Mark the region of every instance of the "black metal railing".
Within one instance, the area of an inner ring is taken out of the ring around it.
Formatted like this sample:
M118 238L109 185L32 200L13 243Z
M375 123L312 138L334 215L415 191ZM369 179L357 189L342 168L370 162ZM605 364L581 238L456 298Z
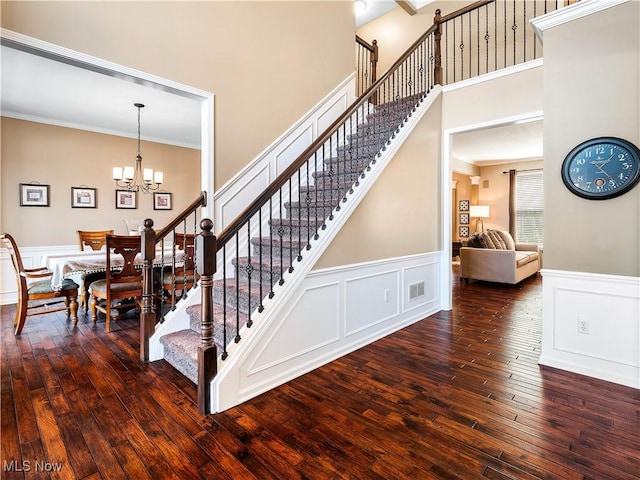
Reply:
M542 48L530 23L531 19L558 9L575 2L566 0L560 4L554 0L486 0L475 2L467 7L442 17L436 12L435 24L439 23L442 36L442 51L443 85L471 78L542 57Z
M358 97L368 89L372 85L375 83L377 74L378 48L376 39L370 44L360 37L356 35L356 50L355 54L356 62L355 76L356 84L356 97Z

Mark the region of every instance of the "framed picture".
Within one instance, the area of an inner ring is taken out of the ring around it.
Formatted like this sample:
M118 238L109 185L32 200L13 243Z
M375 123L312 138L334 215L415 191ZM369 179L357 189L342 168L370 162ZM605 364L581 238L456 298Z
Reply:
M82 187L71 187L71 204L72 208L96 208L96 188Z
M468 238L469 236L469 226L460 226L459 229L459 237L462 238Z
M469 204L470 206L469 200L460 200L459 203L459 211L462 212L468 212L469 210Z
M120 190L116 190L116 209L137 209L137 191Z
M469 213L460 213L459 216L459 221L460 225L468 225L469 223Z
M171 210L172 208L171 193L154 193L153 196L154 206L154 210Z
M33 184L23 184L19 184L20 190L20 206L40 206L49 207L49 185Z

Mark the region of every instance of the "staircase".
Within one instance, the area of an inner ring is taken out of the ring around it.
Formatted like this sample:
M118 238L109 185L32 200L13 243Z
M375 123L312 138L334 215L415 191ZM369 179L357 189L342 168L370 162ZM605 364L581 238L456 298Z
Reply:
M401 99L370 107L369 112L352 133L345 136L345 141L324 158L321 167L308 175L311 183L299 186L299 193L294 196L303 201L283 201L283 218L271 218L267 235L251 237L251 255L233 258L230 265L225 268L224 277L214 281L213 296L214 340L219 352L226 352L226 346L230 340L239 340L236 336L242 327L248 323L252 312L262 309L262 300L272 294L273 285L285 283L285 273L291 269L293 260L299 259L307 248L309 238L332 221L350 192L366 174L378 155L393 139L405 120L425 98L426 94L415 94ZM196 384L198 376L198 347L200 343L201 321L201 305L193 305L187 308L190 328L161 336L160 341L164 348L164 359Z

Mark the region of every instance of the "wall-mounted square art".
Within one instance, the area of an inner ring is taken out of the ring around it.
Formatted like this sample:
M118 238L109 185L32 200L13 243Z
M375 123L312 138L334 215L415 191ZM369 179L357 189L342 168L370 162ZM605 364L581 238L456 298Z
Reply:
M460 225L468 225L469 223L469 214L467 213L460 213L459 216L459 221Z
M459 229L459 237L462 238L468 238L469 236L469 226L460 226Z
M82 187L71 187L71 204L72 208L96 208L96 188Z
M153 193L154 206L154 210L172 210L171 193Z
M459 203L459 211L462 212L468 212L470 203L469 200L460 200Z
M116 209L137 209L137 192L133 191L123 190L116 190Z
M40 206L49 207L49 185L35 184L21 184L19 185L20 189L20 206Z

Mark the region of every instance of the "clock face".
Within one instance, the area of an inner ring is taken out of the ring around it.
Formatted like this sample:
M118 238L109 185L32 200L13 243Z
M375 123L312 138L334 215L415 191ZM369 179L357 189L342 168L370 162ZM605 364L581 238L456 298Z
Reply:
M589 199L606 199L615 197L628 191L636 185L640 179L640 150L630 142L614 137L600 137L582 143L574 148L566 157L562 166L562 178L568 189L578 196Z

